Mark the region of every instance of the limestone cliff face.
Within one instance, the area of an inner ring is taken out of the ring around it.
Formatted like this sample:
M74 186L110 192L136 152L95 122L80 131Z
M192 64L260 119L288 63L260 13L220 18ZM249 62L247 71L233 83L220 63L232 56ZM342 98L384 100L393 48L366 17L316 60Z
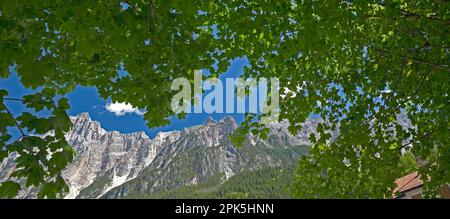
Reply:
M114 131L108 132L101 128L100 122L92 121L87 113L83 113L77 116L71 117L73 125L72 129L66 135L66 141L75 148L77 154L72 163L67 166L63 172L63 176L70 189L70 193L65 198L74 198L78 195L79 191L85 188L98 178L106 174L113 179L110 184L106 184L103 188L99 188L100 194L137 176L139 172L150 164L158 152L167 145L178 139L179 135L177 131L163 133L159 133L154 139L150 139L144 132L140 132L125 134ZM11 154L9 158L0 163L0 181L6 180L15 168L14 162L15 154ZM34 192L30 191L21 191L18 197L25 198L34 198Z
M309 126L316 124L310 121L304 126L306 131L294 136L287 131L288 123L284 122L267 125L269 130L269 137L264 140L248 135L244 144L241 148L237 148L232 145L228 137L238 126L232 117L227 117L219 121L208 119L204 125L195 126L182 131L178 140L164 147L149 166L144 169L137 177L113 189L101 196L103 198L114 198L139 197L143 194L150 194L163 191L167 191L189 185L207 182L215 178L222 182L227 180L234 175L241 172L255 170L265 167L281 167L295 164L301 155L308 152L307 140L311 131Z
M65 170L63 175L69 185L71 193L66 198L75 198L80 190L88 186L97 178L108 173L113 179L110 185L106 185L102 192L104 192L113 187L129 180L137 176L141 170L149 165L155 157L158 152L167 145L178 139L179 135L177 131L165 133L159 133L154 139L150 139L144 132L139 132L127 134L123 134L116 131L107 132L103 130L98 122L92 121L87 113L71 118L74 125L71 131L66 134L68 142L76 149L77 155L73 162Z
M305 122L302 130L295 136L290 134L287 129L289 123L283 122L267 125L270 131L267 139L263 140L249 134L242 148L237 148L232 145L228 137L238 126L232 117L227 117L219 121L209 118L204 124L191 127L181 131L163 132L157 134L155 138L151 139L143 132L124 134L114 131L105 131L98 122L92 120L86 112L77 116L71 117L73 128L65 135L68 142L78 152L72 163L67 166L63 172L63 176L71 191L64 198L116 198L125 197L131 193L150 193L163 190L168 190L207 181L213 178L219 178L223 182L239 172L250 170L254 170L265 167L277 167L294 164L300 155L307 153L308 137L315 129L317 121L313 120ZM6 180L15 169L14 159L17 155L11 154L9 158L4 160L0 164L0 182ZM28 189L20 192L17 198L35 198L36 189Z

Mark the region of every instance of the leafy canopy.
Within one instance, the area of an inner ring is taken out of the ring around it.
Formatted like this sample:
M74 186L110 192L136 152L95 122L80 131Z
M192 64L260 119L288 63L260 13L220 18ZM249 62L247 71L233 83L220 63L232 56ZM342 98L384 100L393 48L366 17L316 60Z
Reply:
M9 96L4 90L0 90L1 142L3 148L10 137L6 128L15 126L39 135L53 130L55 134L44 139L24 135L1 152L1 159L14 151L20 154L16 176L27 177L27 185L40 186L42 197L54 197L65 185L59 175L62 168L72 159L73 155L63 138L63 132L71 128L66 112L68 107L66 99L57 97L73 90L76 85L97 87L102 97L129 104L147 110L144 116L150 126L161 126L169 123L172 79L178 77L192 78L195 69L209 69L213 77L227 70L229 60L239 57L246 57L251 65L245 69L244 76L261 77L278 77L286 96L280 100L281 111L280 118L290 120L290 132L295 133L301 129L301 123L313 113L325 121L318 126L319 136L310 136L313 143L310 155L300 159L294 186L298 197L390 197L394 180L402 174L399 161L405 150L429 162L419 170L426 182L426 191L433 196L441 183L450 182L449 105L449 2L440 0L345 1L329 0L281 0L277 1L261 0L238 1L232 0L143 0L112 1L106 0L70 0L14 1L0 0L0 76L4 78L10 74L7 68L15 63L15 69L26 87L42 89L34 95L23 97L23 104L37 111L48 109L54 114L48 118L38 118L26 112L15 119L4 104ZM259 116L250 117L233 138L238 144L248 132L264 134L268 131L257 123ZM0 192L11 198L19 188L17 184L6 182L1 185ZM399 114L405 115L412 125L405 127L396 120ZM117 71L122 63L129 74L119 77ZM47 149L58 151L52 154L53 161L46 159ZM41 148L37 154L31 151L31 146Z

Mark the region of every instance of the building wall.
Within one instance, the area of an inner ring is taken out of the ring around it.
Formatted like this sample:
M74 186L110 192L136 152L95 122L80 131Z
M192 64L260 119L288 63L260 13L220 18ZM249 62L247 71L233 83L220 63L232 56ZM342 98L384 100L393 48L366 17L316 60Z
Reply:
M402 195L397 198L401 199L421 199L422 197L421 195L423 190L421 186L406 191L402 193Z
M443 186L440 189L440 193L442 197L442 198L449 199L450 199L450 184L447 184Z
M401 199L421 199L422 197L422 195L421 195L423 191L422 186L405 191L401 195L396 198ZM439 189L439 192L441 196L441 198L448 199L450 199L450 184L446 184Z

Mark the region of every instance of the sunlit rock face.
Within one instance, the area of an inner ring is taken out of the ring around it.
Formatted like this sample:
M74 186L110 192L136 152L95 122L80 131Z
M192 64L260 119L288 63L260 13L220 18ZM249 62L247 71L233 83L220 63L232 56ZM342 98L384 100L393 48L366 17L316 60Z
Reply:
M99 123L90 119L88 113L84 113L71 118L74 125L71 131L66 134L68 142L76 149L77 155L74 161L65 170L63 175L72 190L66 198L74 198L78 194L80 190L88 186L97 178L108 173L113 179L110 185L105 185L101 192L102 193L113 187L136 177L141 170L149 165L161 149L177 139L180 136L178 131L163 133L159 133L154 139L150 139L144 132L138 132L127 134L123 134L116 131L107 132L101 128Z
M247 136L243 146L239 148L234 147L228 137L238 126L232 117L226 117L219 121L215 121L210 118L204 124L186 129L180 133L179 139L163 148L157 155L151 164L147 167L135 178L119 186L100 196L102 198L118 198L135 197L144 194L151 194L163 191L168 191L188 185L207 182L218 178L222 183L234 175L243 171L254 170L265 167L280 167L295 164L301 155L307 153L308 147L306 143L312 128L317 123L311 122L305 123L305 131L293 136L286 130L290 123L284 122L268 125L269 135L267 139L263 140L251 135Z
M297 135L292 135L288 130L289 123L285 121L268 125L269 131L268 138L264 140L248 134L242 148L236 148L230 141L228 137L238 126L232 117L226 117L218 122L210 118L203 124L187 128L181 131L160 132L152 140L143 132L125 134L115 131L106 131L102 129L100 123L92 120L86 112L71 118L74 127L65 135L68 142L78 152L72 163L67 166L63 172L63 176L71 191L64 198L120 198L136 192L150 194L157 191L174 189L184 186L205 182L214 178L219 178L222 183L239 172L267 167L277 167L295 164L301 155L307 153L308 136L315 131L317 120L308 120L303 124L303 128ZM7 180L15 168L14 160L16 155L12 154L0 164L0 181ZM36 189L25 189L19 193L18 198L36 198Z
M149 165L160 150L167 145L179 138L179 131L160 133L152 140L143 132L124 134L114 131L108 132L101 128L100 122L92 121L87 112L77 116L71 117L73 125L71 130L66 135L66 141L75 148L77 154L72 163L67 166L63 172L63 177L71 190L64 198L75 198L82 189L88 186L98 178L107 175L113 179L110 183L105 184L103 188L98 188L98 193L100 194L137 176L141 170ZM12 154L0 164L0 182L8 179L15 168L14 160L17 155ZM34 198L36 193L33 188L19 192L18 198Z

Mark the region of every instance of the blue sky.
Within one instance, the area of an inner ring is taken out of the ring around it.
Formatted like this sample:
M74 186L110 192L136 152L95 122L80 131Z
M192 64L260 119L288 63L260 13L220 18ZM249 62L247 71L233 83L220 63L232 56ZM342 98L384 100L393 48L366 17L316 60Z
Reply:
M100 98L95 87L84 87L78 86L74 91L66 95L69 100L71 108L68 112L71 115L76 115L84 112L88 112L93 120L99 121L104 129L108 131L115 130L125 133L140 131L145 131L149 137L153 138L160 131L180 130L191 126L205 123L206 119L210 116L215 120L219 120L226 116L233 116L238 124L244 120L244 114L232 113L234 114L220 113L209 114L205 113L195 114L188 114L184 120L180 120L176 118L171 118L171 124L164 127L148 129L142 116L135 113L129 113L119 116L107 110L106 105L111 102ZM35 91L23 87L17 74L10 68L12 72L11 76L6 79L0 79L0 89L6 89L9 93L8 97L18 98L28 94L34 93ZM219 77L225 85L225 78L238 78L243 72L243 68L248 63L246 58L231 60L229 69ZM6 103L8 107L16 117L27 110L20 102L8 101ZM19 131L12 129L10 131L13 135L17 136ZM45 116L45 111L37 114L39 116Z

